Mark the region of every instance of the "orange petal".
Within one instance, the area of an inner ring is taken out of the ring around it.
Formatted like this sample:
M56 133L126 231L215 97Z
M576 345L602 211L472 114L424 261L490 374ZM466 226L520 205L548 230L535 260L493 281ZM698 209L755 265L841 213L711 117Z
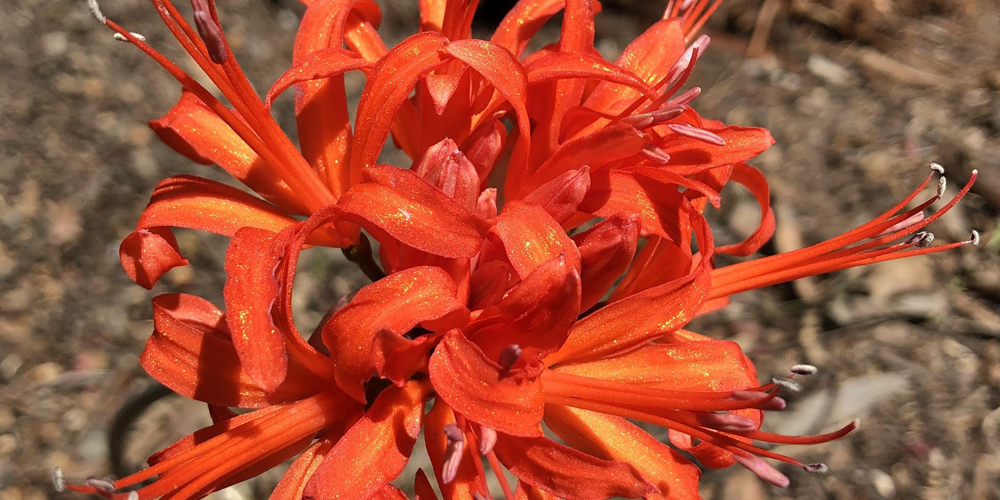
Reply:
M489 359L499 359L500 354L509 344L516 344L523 350L522 357L528 359L549 354L559 348L565 340L570 328L576 321L580 308L581 283L579 273L568 265L565 258L557 257L540 265L520 283L513 288L498 304L483 311L476 321L464 329L469 338L478 345Z
M234 234L226 253L225 268L227 275L224 291L226 309L232 313L226 317L237 353L244 369L256 383L268 391L274 390L286 377L288 360L283 333L275 325L273 311L280 289L276 276L277 270L284 253L284 248L277 244L276 233L261 229L248 227L239 230Z
M455 410L475 422L508 434L520 436L539 436L544 401L540 383L537 378L538 370L533 368L507 373L494 361L487 358L480 348L455 330L447 334L431 356L429 369L431 381L437 394Z
M621 462L603 460L560 444L544 437L517 437L499 434L494 450L499 460L519 479L535 487L560 497L582 500L601 500L613 497L639 498L645 495L649 488L646 482L632 466Z
M566 234L561 225L540 207L519 201L512 201L505 205L490 232L503 243L508 260L521 278L525 278L537 267L543 263L564 254L568 268L579 270L580 256L575 244Z
M578 78L594 79L605 82L631 87L650 99L654 99L658 96L655 90L641 78L632 72L608 62L595 52L571 52L556 51L532 60L526 65L529 86L552 80L573 79Z
M309 213L307 208L297 196L266 162L235 133L232 128L194 94L185 90L177 103L166 115L149 123L154 132L170 147L194 161L205 165L217 164L245 185L286 211L301 214Z
M390 484L386 484L379 489L376 493L369 497L372 500L408 500L408 497L398 488Z
M336 312L323 327L323 340L331 352L331 358L336 360L336 380L341 389L360 401L365 402L363 385L371 376L376 367L372 352L377 331L387 329L401 336L422 322L425 326L446 328L463 326L468 317L468 312L456 296L456 287L450 276L438 267L413 267L399 272L361 288L348 305Z
M757 200L761 211L761 219L760 223L753 233L740 243L732 245L721 246L716 249L716 252L742 256L749 256L758 250L770 239L774 232L775 224L774 216L771 210L769 188L766 179L759 170L743 163L734 164L732 180L746 187Z
M730 126L721 128L705 128L725 139L726 145L720 146L709 144L676 134L671 134L660 141L655 141L655 145L670 156L669 166L674 172L682 174L693 173L708 168L748 161L772 146L774 141L768 130L761 128Z
M268 500L301 500L307 483L336 442L325 438L316 442L307 449L292 463L270 495Z
M318 391L323 383L294 361L288 367L289 375L282 384L272 391L266 391L249 376L239 359L223 313L208 301L195 296L180 294L158 295L153 301L154 332L148 341L141 357L141 364L151 376L179 394L215 405L251 408L300 399Z
M366 175L374 181L357 185L340 199L339 206L381 241L388 236L424 252L445 257L470 257L478 253L483 239L489 227L489 224L461 206L411 171L381 165L367 169Z
M477 201L480 191L479 187L480 181L476 168L464 155L453 140L446 138L427 149L422 157L411 166L412 171L471 212L475 211Z
M347 431L326 457L307 484L304 497L325 500L345 498L369 498L398 475L405 466L420 431L427 386L411 381L403 388L392 386L385 389L375 400L364 416Z
M536 189L530 192L522 201L533 204L541 207L562 225L577 213L577 209L584 198L591 184L589 167L585 165L579 169L567 171Z
M278 79L272 86L265 97L265 106L270 107L274 100L290 87L297 84L336 77L350 71L370 69L372 65L355 53L339 47L330 47L315 51L303 57L301 61L295 63L284 73ZM336 105L331 111L337 111ZM308 103L301 103L300 106L304 106ZM345 102L340 106L346 106Z
M678 279L688 274L692 270L693 257L689 240L681 244L661 237L650 236L645 244L638 254L625 276L609 297L609 302L614 302L651 287Z
M587 310L599 301L629 266L635 255L639 234L638 217L630 214L617 214L597 224L587 231L573 236L581 254L581 279L583 286L581 297L580 311Z
M646 498L686 500L701 500L698 488L701 473L699 469L675 450L659 441L637 426L624 418L556 405L547 405L545 421L553 432L569 445L598 457L630 464L648 481L655 485L660 495L647 495Z
M474 310L479 310L498 303L508 290L512 268L506 262L495 260L479 265L470 277L470 288L469 309Z
M641 217L641 226L643 231L679 242L683 240L690 231L686 223L689 216L685 213L693 210L690 204L679 190L678 185L673 183L666 183L635 172L615 169L603 169L594 173L592 177L592 186L580 207L581 211L604 217L608 217L620 213L636 214Z
M375 164L391 129L396 111L406 100L421 78L446 60L439 50L449 42L440 33L426 32L411 36L395 47L376 64L370 73L358 106L355 123L355 136L352 144L351 167L351 184L361 182L363 169Z
M541 489L535 488L526 482L520 481L514 493L515 500L556 500L559 498Z
M504 148L506 137L506 128L501 120L494 119L486 121L475 130L462 142L461 149L469 160L475 167L479 175L481 182L485 182Z
M175 237L172 231L166 227L153 227L146 229L139 229L128 235L122 242L119 248L119 255L122 267L133 281L147 289L151 289L158 279L169 270L175 267L188 265L188 261L180 255Z
M423 469L418 469L415 475L414 486L415 500L439 500Z
M429 354L434 345L435 337L431 335L423 335L412 340L386 329L379 329L374 338L372 353L373 363L376 371L381 378L387 379L401 387L418 371L426 372Z
M506 48L516 56L520 58L530 40L547 21L564 8L566 0L520 0L507 14L493 34L491 41ZM593 2L595 12L599 11L599 3Z
M550 365L566 361L598 358L633 349L655 338L682 327L688 322L704 300L710 285L710 275L700 268L696 274L654 287L604 307L576 323L562 348L545 359L546 364Z

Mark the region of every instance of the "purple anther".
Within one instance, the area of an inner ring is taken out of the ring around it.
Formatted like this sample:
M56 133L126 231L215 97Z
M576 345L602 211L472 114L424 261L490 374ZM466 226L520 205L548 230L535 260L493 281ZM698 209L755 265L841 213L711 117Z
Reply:
M789 478L760 458L752 455L748 457L735 454L733 456L738 463L753 473L762 480L770 484L779 488L787 488L790 483Z
M671 123L666 126L676 133L699 141L718 146L725 146L725 140L715 133L686 124L680 123Z
M444 484L448 484L456 478L463 455L463 447L464 437L462 431L454 424L448 424L443 429L448 441L445 453L445 459L442 466L441 479Z
M691 102L700 95L702 91L701 87L693 87L680 95L672 98L665 103L666 106L684 106Z
M786 390L793 392L800 392L802 389L801 385L791 379L787 377L773 377L771 382Z
M796 364L791 367L791 373L799 375L812 375L817 374L818 370L815 366L806 364Z
M497 441L497 431L491 428L484 426L480 426L479 439L479 450L482 455L487 455L491 453Z
M702 425L709 428L725 432L751 432L757 429L755 421L749 418L729 413L696 413L696 420Z
M216 64L223 64L227 58L227 53L222 31L220 27L213 18L207 0L190 0L194 11L194 19L196 28L200 37L205 44L211 61Z
M522 354L522 350L518 344L510 344L502 350L499 356L498 362L503 372L509 371L517 361Z
M671 156L659 148L653 145L647 145L638 153L644 158L658 164L667 164Z

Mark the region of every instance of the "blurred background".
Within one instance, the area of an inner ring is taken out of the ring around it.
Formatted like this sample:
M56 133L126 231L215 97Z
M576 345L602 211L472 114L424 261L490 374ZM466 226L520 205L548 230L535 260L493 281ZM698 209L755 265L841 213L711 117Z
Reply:
M786 251L830 237L877 216L923 179L932 160L947 167L952 192L978 167L981 178L967 200L931 227L941 241L961 241L975 228L984 236L981 247L898 261L738 296L730 308L698 321L691 329L742 344L764 380L798 362L816 364L822 371L804 382L805 391L790 398L790 410L767 419L765 428L792 434L818 432L860 416L861 430L838 442L786 451L805 461L827 461L831 473L814 477L790 468L791 489L773 489L739 468L705 473L702 492L706 499L862 498L1000 499L1000 231L1000 0L727 0L706 29L713 42L692 81L706 90L694 105L705 117L770 128L778 143L754 162L770 179L778 220L777 234L763 253ZM0 500L35 500L51 497L50 469L59 465L71 478L112 474L108 448L122 448L121 467L135 467L150 453L207 422L205 408L169 396L143 411L125 445L109 436L116 412L150 385L138 365L138 355L151 330L149 300L157 291L184 291L221 303L225 239L177 230L182 250L193 266L173 270L151 293L131 283L118 266L117 245L133 227L158 179L185 172L223 180L218 170L193 164L160 143L145 123L164 114L179 96L179 86L139 51L117 42L91 18L84 1L5 0L0 23ZM302 7L292 0L220 0L221 18L241 63L258 89L267 89L289 64L292 42ZM301 267L295 306L301 321L316 323L331 303L368 282L336 250L310 252ZM599 51L612 60L631 39L660 16L665 0L607 0L597 23ZM103 10L194 73L195 65L170 38L148 1L104 0ZM747 194L734 189L714 216L718 239L731 243L755 228L759 210ZM385 14L381 34L391 45L417 30L417 0L379 0ZM281 474L273 473L216 495L228 499L265 498ZM475 30L486 37L511 4L505 0L483 0ZM290 99L284 98L274 113L284 125L294 123ZM356 100L364 82L349 79L349 91ZM556 40L559 18L541 36Z

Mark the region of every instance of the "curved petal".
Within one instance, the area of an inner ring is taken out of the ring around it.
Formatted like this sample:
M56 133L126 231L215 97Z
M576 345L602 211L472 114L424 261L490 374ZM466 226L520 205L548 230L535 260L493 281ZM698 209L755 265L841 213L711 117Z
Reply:
M264 391L244 370L226 325L226 316L209 302L198 297L181 294L158 295L153 301L154 332L148 341L141 357L141 364L151 376L179 394L215 405L248 408L254 408L299 399L316 392L322 387L322 382L294 361L288 367L288 377L272 391Z
M508 345L517 344L522 350L522 357L529 359L546 355L558 349L565 340L570 328L575 322L580 309L581 282L579 273L568 265L565 258L560 256L541 264L520 283L513 288L498 304L483 311L474 323L465 328L466 335L483 350L488 358L499 359L500 354Z
M401 336L419 324L442 329L463 326L468 317L468 311L456 297L456 285L446 272L436 267L423 266L403 270L370 284L359 290L350 303L335 313L325 324L322 332L323 340L336 363L336 380L340 388L359 401L365 401L363 384L370 378L375 368L373 348L377 331L385 329Z
M659 490L659 495L646 495L647 499L701 500L698 490L701 471L679 453L624 418L556 405L547 405L545 422L556 435L569 445L598 457L627 463L637 469L642 476Z
M423 469L418 469L415 475L414 484L414 488L415 500L439 500Z
M378 396L371 407L359 421L351 426L326 457L306 485L304 498L312 498L318 500L331 500L345 498L365 499L375 494L403 470L420 431L427 388L424 384L409 382L404 388L389 387Z
M351 184L361 182L363 169L375 164L392 127L396 112L408 97L420 79L446 60L439 50L449 42L443 35L433 32L425 32L411 36L395 47L378 62L371 71L357 110L350 166Z
M285 248L277 243L276 233L262 229L247 227L239 230L235 233L226 252L225 267L227 275L224 291L226 309L231 312L227 319L237 353L244 369L256 383L268 391L274 390L286 378L288 361L284 335L278 330L273 317L273 311L280 289L276 276Z
M645 290L626 299L607 305L576 323L561 349L545 359L547 365L568 361L591 359L628 351L660 336L682 327L693 317L706 297L711 281L710 274L699 268L695 274Z
M545 262L564 254L568 268L580 270L580 255L575 243L568 237L559 223L540 207L519 201L512 201L507 204L498 216L494 226L489 232L503 243L509 262L522 279L526 278L534 269Z
M431 356L429 370L431 381L436 392L455 410L475 422L508 434L520 436L539 436L544 402L537 367L506 373L495 361L488 359L478 347L457 331L447 333Z
M633 467L625 463L603 460L560 444L544 437L517 437L500 434L494 449L500 461L519 479L535 487L560 497L578 500L602 500L613 497L639 498L645 495L649 489L647 483Z
M407 495L400 489L390 484L385 484L369 498L372 500L408 500Z
M614 302L651 287L676 280L688 274L692 270L693 258L690 241L680 243L664 238L656 236L650 236L643 247L639 252L625 276L609 297L609 302Z
M336 442L328 439L321 439L309 447L293 462L269 496L269 500L301 500L307 483Z
M339 206L381 241L390 236L403 243L430 254L453 258L470 257L478 253L489 224L410 171L390 166L381 165L367 169L366 174L373 181L357 185L340 199Z
M533 204L541 207L560 224L564 224L574 215L589 189L591 184L589 167L585 165L579 169L567 171L530 192L522 201Z
M319 80L339 76L347 72L357 70L366 70L371 68L372 64L351 51L337 47L328 47L311 53L300 61L294 64L272 85L265 98L265 105L269 108L275 99L291 86L314 80ZM335 106L331 111L338 111ZM300 105L305 106L307 102Z
M520 58L530 40L547 21L565 7L566 0L520 0L507 14L493 34L491 42L504 47L516 56ZM599 11L599 4L595 1L592 8L595 12Z
M532 60L526 67L528 81L528 85L535 85L546 81L578 78L593 79L629 87L634 89L651 100L659 97L654 89L641 78L629 71L606 61L596 52L569 52L557 51Z
M291 213L306 214L309 210L281 178L232 128L194 94L185 90L177 103L166 115L149 123L152 130L169 146L193 161L206 165L217 164L232 176L282 209Z
M763 174L757 169L742 163L738 163L733 166L732 180L746 187L756 199L760 207L761 213L761 220L755 231L743 241L737 244L717 247L716 252L742 256L748 256L760 249L773 235L775 228L774 215L770 206L770 196L769 187Z
M139 229L128 235L122 242L119 248L119 255L122 267L133 281L147 289L151 289L158 279L169 270L175 267L188 265L189 261L180 255L176 239L172 231L166 227L154 227L147 229Z
M630 171L615 169L603 169L592 174L592 187L580 206L580 211L604 217L609 217L619 213L637 214L640 218L643 231L679 242L684 241L690 230L687 226L688 213L692 210L690 204L680 191L677 184L664 182Z
M729 126L720 128L704 127L708 130L719 136L725 141L725 145L721 146L710 144L677 134L670 134L661 140L655 141L656 146L671 157L667 167L672 171L684 175L695 173L708 168L748 161L761 153L775 143L769 131L762 128Z
M429 355L437 338L431 335L423 335L412 340L387 329L382 328L376 334L373 341L372 355L374 367L380 377L391 381L396 385L401 387L418 371L426 373Z

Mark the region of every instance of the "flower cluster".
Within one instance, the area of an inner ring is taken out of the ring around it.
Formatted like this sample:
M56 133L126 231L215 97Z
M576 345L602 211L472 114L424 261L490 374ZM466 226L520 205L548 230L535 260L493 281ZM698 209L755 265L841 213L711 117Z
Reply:
M121 263L133 280L149 289L169 269L185 264L170 227L193 228L232 237L226 256L225 312L195 295L167 294L154 298L154 331L140 360L151 376L178 393L207 403L215 423L150 456L148 469L120 480L92 479L65 487L115 499L198 498L258 474L296 456L272 499L406 498L394 485L422 431L439 489L446 499L489 498L484 461L519 478L515 487L496 474L507 499L698 498L699 469L688 457L714 469L740 464L774 486L786 486L789 479L762 458L776 459L818 473L826 468L768 451L766 443L811 444L837 439L855 429L855 423L820 436L787 436L760 431L764 413L785 408L780 392L798 388L792 377L816 371L804 364L762 386L751 363L734 342L714 340L683 329L692 318L724 307L732 294L821 273L947 249L977 240L933 247L924 228L967 194L972 181L936 213L923 214L944 192L940 166L907 198L867 224L811 247L716 269L715 255L751 256L771 237L774 227L767 183L760 172L746 163L774 142L765 129L733 126L701 117L691 106L701 90L681 91L709 40L696 34L719 2L671 0L663 16L610 63L594 50L594 17L600 5L590 0L520 0L488 41L469 37L477 0L420 0L420 31L390 50L376 34L381 12L372 0L308 0L289 69L261 101L236 62L211 0L193 0L193 26L169 0L151 0L167 27L228 101L228 106L144 41L110 19L90 0L91 11L119 39L142 49L182 84L184 92L176 106L150 126L167 144L197 163L218 165L259 195L195 176L170 177L157 186L133 233L120 246ZM328 314L312 335L301 334L291 313L293 283L301 250L318 245L342 248L374 280ZM743 242L717 247L703 213L729 182L745 186L759 201L761 225ZM293 86L300 148L282 132L269 112L272 101ZM526 46L543 24L562 11L560 41L528 54ZM352 124L343 81L347 71L361 71L367 80ZM376 161L389 136L413 161L409 168L381 165ZM413 485L418 499L437 498L423 470ZM634 421L669 429L670 444L659 442ZM937 194L907 209L938 174ZM560 440L543 435L543 422Z

